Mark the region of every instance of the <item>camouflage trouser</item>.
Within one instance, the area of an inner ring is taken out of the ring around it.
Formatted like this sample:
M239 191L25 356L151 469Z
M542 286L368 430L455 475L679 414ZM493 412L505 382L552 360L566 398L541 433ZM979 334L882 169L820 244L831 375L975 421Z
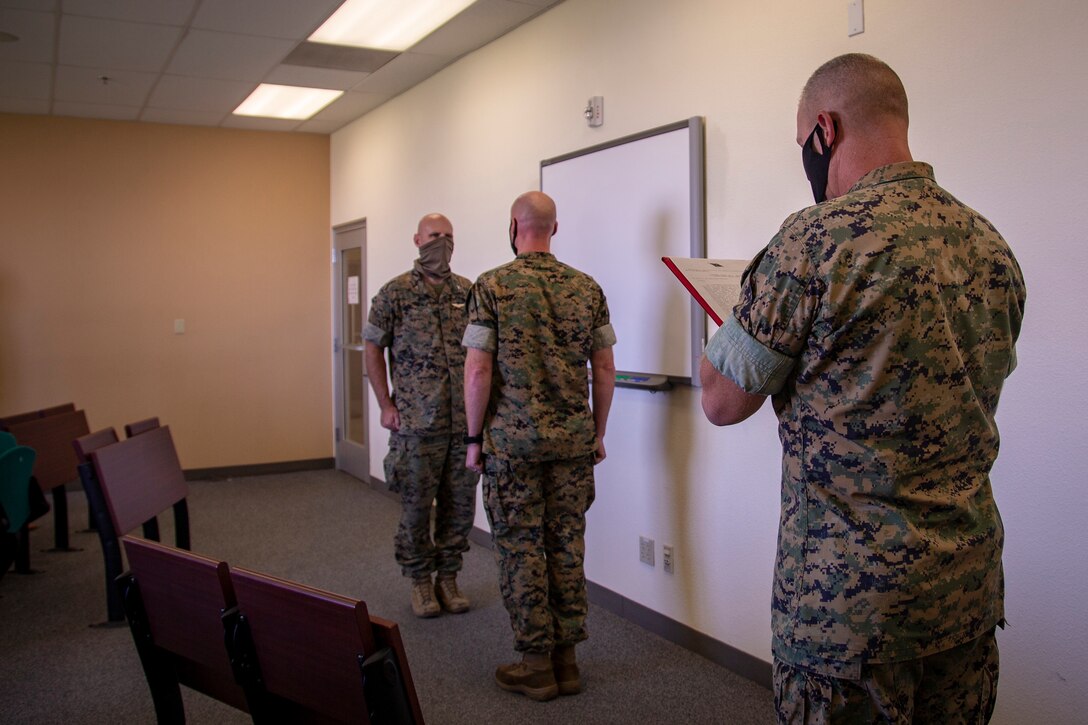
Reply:
M529 463L518 463L487 456L484 474L484 501L499 565L500 590L514 630L516 650L520 652L547 652L557 645L571 645L587 639L584 623L587 611L584 557L585 514L595 498L592 457L587 455L576 459Z
M396 558L404 576L413 578L425 576L435 572L455 572L461 569L463 552L469 549L468 536L474 520L476 488L478 474L465 468L466 446L452 436L418 437L390 435L389 452L384 461L386 480L392 490L401 494L402 514L394 541ZM432 502L436 503L433 541L431 533Z
M974 725L987 723L992 714L996 698L999 664L998 649L995 636L992 632L954 648L919 659L895 663L862 665L859 680L836 678L794 666L776 659L774 663L774 695L779 725L892 724Z

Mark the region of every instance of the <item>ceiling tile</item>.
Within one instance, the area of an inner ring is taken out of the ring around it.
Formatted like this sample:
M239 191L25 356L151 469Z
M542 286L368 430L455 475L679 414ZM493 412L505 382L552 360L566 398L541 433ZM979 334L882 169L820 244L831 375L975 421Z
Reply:
M341 0L0 0L0 30L18 36L17 42L0 43L0 113L61 114L108 118L135 118L147 122L256 128L328 134L426 79L459 58L553 6L562 0L481 0L405 54L310 43L305 40L339 5ZM234 118L230 113L261 81L348 91L345 95L306 122ZM103 86L101 76L112 79Z
M52 12L57 10L59 0L0 0L0 5L4 8L12 8Z
M139 114L139 108L128 106L115 106L65 102L57 102L53 103L53 115L111 119L118 120L136 120Z
M193 30L185 37L166 71L171 74L256 82L261 81L283 58L295 45L295 41L197 30Z
M60 47L59 60L61 64L94 66L104 69L147 71L161 71L181 36L182 28L63 15L61 20Z
M368 73L282 64L276 67L264 78L262 82L270 83L328 89L345 90L349 89L368 76Z
M39 62L49 63L53 61L56 30L56 15L49 13L0 9L0 30L14 34L20 38L17 42L0 43L0 60Z
M128 71L113 71L105 72L83 67L59 66L57 70L55 96L58 101L142 107L157 79L157 74ZM104 75L108 75L109 81L105 83L100 79Z
M291 120L256 117L231 115L221 123L221 127L285 132L294 130L300 123L297 119Z
M34 99L24 99L0 96L0 112L6 113L27 114L49 114L50 103L48 100Z
M193 27L219 31L299 40L306 39L344 0L307 0L303 2L296 0L204 0L193 22Z
M191 16L197 0L64 0L63 9L65 14L146 23L153 23L182 26L186 24Z
M295 130L299 132L315 133L317 134L328 135L338 130L346 124L346 122L322 121L323 120L310 119L299 125Z
M28 63L0 61L0 97L7 96L23 99L39 99L49 101L52 87L52 69L49 64L41 63Z
M448 64L451 60L445 56L424 55L405 51L355 86L353 90L382 94L397 94L426 79Z
M391 94L348 92L313 116L314 120L335 121L346 122L357 118L380 105L391 98Z
M185 125L218 126L223 119L225 114L215 111L198 111L179 109L145 108L140 115L140 121Z
M162 77L152 93L147 105L155 108L207 111L230 112L248 96L255 87L252 83L226 80L193 78L180 76L167 75Z
M539 12L540 8L534 6L508 2L504 0L479 0L411 48L411 52L459 57L482 46L512 29Z
M309 42L301 42L284 60L284 64L364 72L374 72L398 55L398 52Z

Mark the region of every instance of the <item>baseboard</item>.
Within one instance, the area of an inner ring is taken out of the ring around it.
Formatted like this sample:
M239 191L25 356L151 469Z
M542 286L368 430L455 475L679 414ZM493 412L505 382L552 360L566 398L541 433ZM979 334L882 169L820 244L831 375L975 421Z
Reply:
M470 542L474 543L488 549L493 549L493 543L489 532L474 526L470 532L469 537Z
M252 476L302 472L302 471L330 469L335 467L335 458L321 458L317 459L290 461L273 463L194 469L188 469L184 470L185 479L190 481L201 480L212 480Z
M388 498L395 500L399 502L400 498L399 494L391 490L385 482L377 478L370 476L368 481L364 481L364 483L368 483L372 490Z
M589 601L669 641L704 657L727 669L768 689L772 687L772 668L771 664L709 636L589 580L587 584ZM492 548L490 533L474 526L469 536L471 542L487 548Z

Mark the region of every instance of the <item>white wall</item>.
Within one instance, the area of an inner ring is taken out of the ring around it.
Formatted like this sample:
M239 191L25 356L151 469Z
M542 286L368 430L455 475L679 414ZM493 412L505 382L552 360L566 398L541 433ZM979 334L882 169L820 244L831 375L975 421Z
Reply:
M1085 543L1087 446L1080 439L1088 388L1081 371L1088 354L1085 209L1088 175L1088 50L1088 6L1079 0L1003 4L980 0L868 0L864 35L847 38L846 0L673 0L570 0L482 49L334 135L332 142L332 222L368 219L369 290L411 265L413 225L421 214L438 209L452 217L458 242L453 267L469 277L509 259L506 229L509 204L518 193L537 187L539 160L697 114L707 118L708 257L750 257L763 246L787 214L811 202L794 137L795 104L801 85L818 64L844 51L870 52L888 61L902 76L911 101L914 156L934 164L939 182L990 218L1008 238L1024 269L1030 294L1017 371L1009 381L999 415L1004 444L992 478L1006 526L1007 613L1012 626L999 636L1004 664L996 723L1076 722L1088 711ZM779 446L769 405L744 426L717 430L703 420L693 390L657 394L619 390L606 440L610 458L598 469L597 501L590 513L587 571L592 580L757 657L769 660L770 589L778 512ZM637 562L639 534L676 546L678 570L672 577ZM580 112L591 95L605 96L605 126L590 130ZM372 407L372 473L380 478L384 436Z

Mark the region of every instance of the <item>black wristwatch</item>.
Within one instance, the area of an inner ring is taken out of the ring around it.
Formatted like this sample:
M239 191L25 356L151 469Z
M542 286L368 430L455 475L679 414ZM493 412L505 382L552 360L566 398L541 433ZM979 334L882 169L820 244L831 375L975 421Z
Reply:
M463 436L463 442L465 445L474 444L482 444L483 440L483 433L474 436L466 435Z

